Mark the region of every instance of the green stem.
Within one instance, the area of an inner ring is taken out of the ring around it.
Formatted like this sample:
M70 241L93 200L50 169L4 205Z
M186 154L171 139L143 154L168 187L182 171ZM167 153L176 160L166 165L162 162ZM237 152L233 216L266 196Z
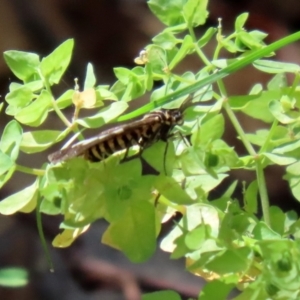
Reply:
M28 174L36 176L43 176L45 173L45 171L41 169L30 168L23 166L20 165L16 165L16 171L18 171Z
M197 39L195 35L194 31L192 27L188 27L190 28L188 29L191 36L193 40L194 44L194 45L196 52L204 63L205 65L210 66L212 65L210 61L207 58L203 52L198 46Z
M259 151L259 153L264 153L266 151L273 136L278 124L278 120L274 119L276 120L274 120L265 142L264 143Z
M237 132L249 154L253 156L255 160L256 164L256 171L258 186L261 202L263 217L267 225L270 225L269 205L269 201L264 173L263 167L262 167L260 159L252 145L248 140L244 131L235 115L232 110L227 101L223 105L223 106L228 116ZM222 95L225 91L225 89L222 82L218 80L218 84ZM277 127L272 127L273 129ZM269 140L271 137L269 135Z
M238 120L232 110L227 101L225 101L223 105L224 108L228 116L237 132L243 143L249 154L255 157L257 154L255 150L251 144L248 140Z
M54 267L49 251L46 241L45 236L43 230L42 222L42 218L40 210L41 202L41 198L39 195L36 210L36 214L37 226L39 234L42 244L44 252L46 256L47 261L50 269L50 272L54 272Z
M260 197L262 209L263 216L265 223L269 226L270 226L270 222L269 205L269 200L267 191L265 178L263 169L259 158L257 158L256 163L256 171L258 186Z
M54 110L63 123L68 127L71 127L72 125L67 118L66 118L57 105L57 104L53 95L50 85L48 81L43 75L40 71L40 75L43 80L44 84L45 87L47 91L51 96L52 102L52 106Z

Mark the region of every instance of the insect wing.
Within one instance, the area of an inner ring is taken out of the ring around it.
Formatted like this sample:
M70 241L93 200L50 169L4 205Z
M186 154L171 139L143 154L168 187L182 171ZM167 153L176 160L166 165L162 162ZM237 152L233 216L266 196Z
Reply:
M127 131L133 130L139 128L143 125L147 125L159 120L156 115L148 114L150 115L146 115L141 119L137 120L127 124L117 126L104 131L98 135L70 146L70 147L60 150L49 155L48 158L51 163L56 164L56 163L82 155L85 151L92 147L96 145L104 142L108 140L113 139L117 136L123 134Z

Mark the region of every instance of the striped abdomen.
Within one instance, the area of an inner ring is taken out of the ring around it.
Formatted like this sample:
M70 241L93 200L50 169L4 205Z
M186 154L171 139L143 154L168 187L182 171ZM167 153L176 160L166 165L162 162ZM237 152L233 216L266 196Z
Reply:
M162 110L146 114L142 119L126 124L117 126L113 128L104 131L93 138L80 142L65 149L56 152L50 155L49 159L52 163L56 163L62 161L78 156L82 156L87 159L94 162L103 160L104 159L116 152L127 149L134 145L139 145L141 149L145 148L159 140L167 141L170 132L175 125L179 125L183 123L182 114L178 109L172 109L168 110L162 109Z

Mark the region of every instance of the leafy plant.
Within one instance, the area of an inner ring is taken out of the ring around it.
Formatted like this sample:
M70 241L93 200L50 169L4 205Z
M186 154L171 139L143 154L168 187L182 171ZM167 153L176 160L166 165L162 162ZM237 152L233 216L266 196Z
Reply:
M278 207L270 207L265 179L265 169L271 165L287 166L285 177L296 200L300 200L299 136L300 118L299 65L261 58L275 55L274 51L300 39L300 32L296 33L267 46L264 41L267 34L257 30L248 32L243 28L249 15L245 13L236 18L233 33L223 37L221 26L206 29L199 38L195 31L195 27L204 25L208 14L206 0L163 1L151 0L147 3L151 10L167 27L155 36L135 60L138 65L132 69L120 67L113 69L118 80L111 86L97 85L92 65L88 63L83 92L77 86L58 96L53 95L52 86L59 83L71 59L74 42L69 39L42 60L37 54L18 51L6 51L3 58L20 82L11 83L6 99L7 105L5 112L14 118L3 130L0 146L0 182L1 188L17 170L35 176L32 185L0 201L0 213L8 215L18 212L28 213L36 209L39 222L41 213L53 215L60 214L65 217L60 226L61 231L52 242L54 247L67 247L95 221L102 218L108 221L109 225L101 241L120 250L132 261L141 262L150 258L156 248L156 239L162 224L178 211L184 216L159 245L174 258L186 257L187 270L206 279L208 283L200 293L199 299L224 299L235 286L242 291L236 299L299 299L300 285L299 219L294 211L284 212ZM45 163L39 170L17 163L20 151L31 154L45 151L53 145L69 138L66 146L77 138L82 140L85 129L98 128L108 123L124 121L159 108L178 108L189 95L196 105L184 111L185 123L179 130L185 138L173 136L168 143L168 153L164 155L166 144L161 141L142 152L142 156L160 175L142 175L142 164L139 158L120 163L125 153L116 153L101 163L91 163L79 157L56 165ZM274 75L266 87L254 82L249 95L229 95L222 79L252 63L257 70ZM243 193L233 196L238 182L234 181L218 199L211 199L210 194L227 177L232 169L248 170L256 173L256 180L246 184ZM224 131L224 114L228 116L248 154L240 155L222 139ZM237 111L264 122L269 128L246 134L236 115ZM175 69L191 54L205 65L195 75L191 70L179 75ZM130 102L148 92L150 95L150 102L130 113L124 114ZM61 131L49 129L38 129L50 116L61 121L66 128ZM176 293L168 291L145 295L143 299L180 299ZM210 58L204 52L208 43L215 43L215 49ZM64 108L75 106L72 121L65 116ZM97 108L87 117L81 116L80 111ZM235 55L230 60L221 56L221 50ZM291 86L286 79L286 72L295 75ZM154 90L153 83L160 81L161 87ZM34 129L23 132L22 124ZM257 214L262 207L262 218Z

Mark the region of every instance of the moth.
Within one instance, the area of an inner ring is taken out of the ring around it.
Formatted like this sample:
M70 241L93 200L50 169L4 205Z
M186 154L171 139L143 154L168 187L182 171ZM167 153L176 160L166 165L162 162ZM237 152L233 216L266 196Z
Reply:
M131 146L138 145L141 150L150 146L154 143L159 140L167 141L173 128L177 125L183 125L183 117L181 109L162 109L160 110L145 114L142 118L129 123L116 126L107 130L102 131L99 135L77 143L66 148L53 153L48 156L49 161L54 164L79 156L83 156L84 158L93 162L98 162L119 151L126 149L125 158Z

